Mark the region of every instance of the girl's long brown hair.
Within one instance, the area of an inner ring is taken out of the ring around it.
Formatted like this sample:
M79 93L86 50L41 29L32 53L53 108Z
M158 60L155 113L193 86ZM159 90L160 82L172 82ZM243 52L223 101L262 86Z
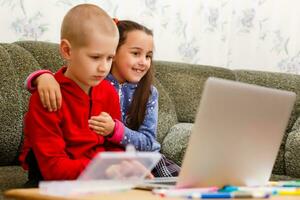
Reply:
M126 121L127 127L134 130L138 130L138 129L143 122L146 114L146 108L148 100L151 94L151 85L153 84L153 80L154 72L152 64L152 59L151 61L151 65L149 69L139 82L134 94L133 95L132 103L131 104L128 111ZM121 20L123 21L118 21L116 22L118 27L119 33L120 36L118 45L117 50L126 42L126 39L129 32L139 30L137 31L142 31L148 35L149 35L153 36L153 32L151 30L144 26L135 22L127 20Z

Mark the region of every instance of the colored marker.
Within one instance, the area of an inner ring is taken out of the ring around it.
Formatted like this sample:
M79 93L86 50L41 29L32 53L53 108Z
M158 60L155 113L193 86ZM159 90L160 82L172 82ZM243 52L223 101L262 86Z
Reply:
M279 192L282 191L289 191L287 192L297 191L297 188L293 187L238 187L238 191L249 192L263 192L275 195Z
M292 187L274 186L267 186L257 187L259 186L251 187L243 186L239 187L233 186L226 186L221 189L218 190L218 192L237 192L235 191L244 192L262 192L267 193L271 195L275 195L279 193L277 192L289 192L300 191L300 188L296 187Z
M222 198L223 199L227 199L232 198L232 194L231 193L223 192L219 192L215 193L194 193L189 196L188 197L188 198L193 199L218 199Z
M280 195L293 196L300 196L300 190L295 190L297 191L278 191L279 196Z
M225 186L222 188L217 191L219 192L234 192L239 190L239 187L228 185L226 186Z
M152 192L153 194L158 195L162 197L186 197L194 193L203 193L216 192L218 191L218 187L209 187L205 188L196 188L178 189L154 189Z
M234 192L230 193L224 192L218 192L216 193L200 193L200 194L195 193L189 196L188 197L188 198L193 199L224 199L241 198L269 198L270 196L270 194L261 192Z
M277 182L277 186L288 187L299 187L300 189L300 181L298 180L294 181L281 181Z

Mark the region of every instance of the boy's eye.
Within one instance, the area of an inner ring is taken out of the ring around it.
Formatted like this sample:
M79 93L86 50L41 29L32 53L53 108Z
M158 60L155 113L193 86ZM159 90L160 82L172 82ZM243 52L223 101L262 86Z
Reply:
M101 58L98 56L90 56L90 58L95 59L95 60Z
M139 54L139 52L132 52L133 55L138 56Z
M147 55L146 58L148 59L152 59L152 55Z
M107 59L108 61L112 61L113 60L113 56L109 56Z

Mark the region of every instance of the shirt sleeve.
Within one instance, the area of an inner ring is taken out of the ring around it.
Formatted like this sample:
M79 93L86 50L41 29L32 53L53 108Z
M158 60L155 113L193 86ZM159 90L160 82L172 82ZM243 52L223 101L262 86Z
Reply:
M25 88L30 92L32 93L33 92L36 90L36 86L33 83L34 80L42 74L49 73L49 74L53 74L50 70L46 70L42 69L43 70L38 70L31 73L26 79L24 83Z
M90 160L89 158L83 157L79 159L70 158L65 150L66 146L63 135L63 131L60 127L63 118L62 117L61 110L56 112L49 112L43 108L39 100L37 92L32 95L29 105L29 110L25 117L24 124L24 130L25 134L37 159L39 168L45 180L63 180L76 179L84 168L86 167Z
M137 149L135 150L144 151L159 151L160 149L160 145L156 139L157 126L158 120L158 93L157 89L153 86L152 87L152 92L147 103L146 113L145 118L143 122L137 131L131 129L125 126L125 130L123 140L122 138L121 144L125 146L129 144L131 144Z

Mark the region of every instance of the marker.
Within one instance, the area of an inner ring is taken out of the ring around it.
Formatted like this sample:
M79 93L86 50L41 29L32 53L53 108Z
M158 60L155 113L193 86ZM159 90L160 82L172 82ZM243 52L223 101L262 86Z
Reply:
M278 191L279 196L280 195L293 196L300 196L300 188L299 190L293 191Z
M218 187L208 187L206 188L198 188L176 189L156 189L152 190L152 193L156 195L158 195L162 197L186 197L194 193L199 193L197 194L203 193L216 192L218 191Z
M300 189L300 183L299 182L296 182L292 183L287 183L281 185L284 187L299 187Z
M234 192L230 193L224 192L218 192L216 193L195 193L189 196L188 197L188 198L193 199L224 199L241 198L269 198L270 196L270 194L261 192Z
M294 187L238 187L238 191L249 192L263 192L275 195L282 191L286 191L290 192L297 191L298 189Z
M300 189L300 181L298 180L294 181L281 181L277 182L277 186L286 187L299 187Z
M222 198L223 199L227 199L232 198L232 194L231 193L223 192L219 192L215 193L193 193L192 195L188 196L188 198L193 199L218 199Z
M233 186L229 185L225 186L222 188L217 191L219 192L234 192L240 190L240 187Z
M260 192L267 193L271 195L275 195L279 193L277 192L289 192L300 191L300 188L296 187L291 187L273 186L268 186L256 187L258 186L253 187L241 186L242 187L230 186L224 186L223 188L218 190L218 192L237 192L235 191L244 192Z

